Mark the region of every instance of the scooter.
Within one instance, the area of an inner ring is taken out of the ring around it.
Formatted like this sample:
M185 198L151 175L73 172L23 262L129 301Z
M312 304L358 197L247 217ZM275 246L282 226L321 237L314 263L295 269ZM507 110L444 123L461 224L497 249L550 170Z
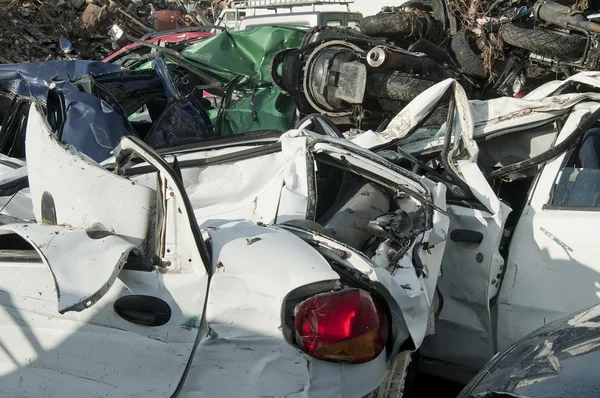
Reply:
M300 48L281 51L273 59L271 65L271 79L284 93L293 96L300 115L318 113L329 116L338 125L375 128L385 119L396 114L404 105L425 90L442 80L453 76L452 67L453 62L449 54L425 39L420 39L419 48L429 53L409 51L361 34L322 27L309 32Z

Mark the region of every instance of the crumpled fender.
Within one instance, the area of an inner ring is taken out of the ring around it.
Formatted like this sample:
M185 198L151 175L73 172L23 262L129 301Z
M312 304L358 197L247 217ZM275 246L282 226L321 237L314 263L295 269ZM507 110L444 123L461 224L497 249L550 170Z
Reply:
M54 280L57 297L58 312L62 314L69 311L81 311L96 303L111 287L125 263L129 255L136 247L119 236L104 231L82 230L71 229L66 227L37 224L9 224L0 227L0 231L8 231L19 235L34 247L51 273Z
M287 295L299 287L321 282L325 288L340 278L332 269L328 262L312 247L290 232L276 227L261 226L245 221L234 221L208 229L215 272L211 280L206 311L206 319L210 330L200 343L179 397L221 397L244 396L305 397L309 396L346 397L363 396L377 388L387 373L386 356L385 352L372 361L362 364L348 364L323 361L310 357L288 342L283 335L282 307ZM315 294L323 291L312 289Z

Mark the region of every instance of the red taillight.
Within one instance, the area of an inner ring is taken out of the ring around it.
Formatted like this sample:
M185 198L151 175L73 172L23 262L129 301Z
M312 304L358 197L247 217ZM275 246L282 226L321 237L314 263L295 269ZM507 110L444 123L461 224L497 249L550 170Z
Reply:
M524 89L514 95L514 98L522 98L528 94L530 90Z
M297 342L304 351L313 357L328 360L358 363L369 361L379 355L385 347L387 336L387 325L385 313L368 292L358 289L350 289L338 292L321 294L306 300L298 305L295 310L295 329Z

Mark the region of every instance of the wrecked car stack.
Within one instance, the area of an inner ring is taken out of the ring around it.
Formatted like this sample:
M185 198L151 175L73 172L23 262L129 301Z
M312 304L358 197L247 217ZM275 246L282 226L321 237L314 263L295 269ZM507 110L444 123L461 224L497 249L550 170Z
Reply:
M515 315L538 275L522 267L512 285L503 282L536 253L523 251L525 238L550 250L558 239L569 247L578 247L574 240L537 216L537 197L544 200L554 188L556 177L580 136L598 121L600 97L592 92L579 92L578 87L600 87L600 75L588 73L541 87L523 99L503 98L485 101L468 101L465 90L453 79L444 80L416 97L381 132L369 131L345 138L321 115L303 122L303 129L280 134L257 133L168 144L157 152L139 138L138 130L122 125L120 142L102 166L74 146L61 142L59 132L79 109L69 105L64 118L57 118L50 103L31 99L24 141L27 164L5 157L15 171L3 175L4 202L1 240L3 324L29 337L7 351L1 378L17 393L35 392L55 367L73 369L46 387L52 396L72 391L71 377L86 377L89 381L76 384L81 395L100 390L109 396L131 395L136 389L130 380L141 380L164 396L188 396L207 391L219 395L249 395L322 394L324 378L336 377L340 382L331 396L365 396L375 392L401 391L413 350L418 348L430 366L438 360L476 370L495 352L557 314L561 298L551 291L534 301L528 298L527 323ZM570 174L577 186L554 196L551 206L579 206L577 176ZM91 95L109 94L114 71L90 78ZM149 91L149 76L130 71L119 82ZM553 283L577 285L580 292L570 306L587 301L576 273L562 276ZM527 230L533 216L551 232L530 236ZM50 320L61 323L60 333L40 334L35 331ZM508 215L522 204L536 179L532 202L512 220ZM97 359L92 367L85 356L64 355L78 350L83 343ZM575 251L576 261L593 268L593 255ZM447 109L446 121L426 123L436 109ZM169 374L152 369L158 358L170 360ZM147 364L142 378L127 372L140 360ZM151 345L144 359L124 349ZM165 82L157 79L151 93L165 97ZM128 90L112 92L127 109ZM113 349L122 352L117 369L108 355ZM155 59L152 77L165 72L164 64ZM344 318L345 311L360 311L360 318ZM351 329L340 329L339 322L358 322ZM30 187L14 185L24 175ZM247 369L257 362L264 364L248 375ZM29 281L27 285L15 283L16 277ZM29 199L30 216L22 210ZM228 383L207 383L227 377ZM69 259L76 249L77 265ZM18 203L9 200L20 193Z
M111 396L132 395L141 379L160 396L190 396L209 389L219 396L243 392L253 396L268 393L278 396L297 392L318 393L333 374L342 381L333 395L366 394L376 389L400 388L391 381L381 380L392 357L407 363L406 354L396 357L409 345L419 346L430 326L431 311L447 225L443 184L432 182L397 167L373 153L343 140L297 130L266 141L264 136L208 141L156 152L134 135L125 135L104 168L80 152L60 142L40 103L33 103L28 115L26 153L33 222L4 217L1 237L31 245L17 254L36 265L25 270L16 263L2 263L2 270L29 272L30 287L16 297L7 285L0 299L15 309L4 313L3 324L32 311L41 315L26 325L15 323L15 331L36 329L48 315L63 325L55 334L33 335L12 348L1 377L19 393L36 392L43 380L17 366L25 357L27 344L37 347L34 367L52 372L53 364L73 369L45 387L51 396L73 390L67 378L106 374L100 384L93 376L76 388L81 395L101 391ZM70 355L84 340L89 349L96 347L105 354L95 354L94 369ZM78 251L79 272L73 274L61 248L68 246ZM157 364L140 379L132 361ZM245 376L226 383L207 383L221 376L229 379L243 370ZM108 342L102 330L121 330ZM110 360L112 349L122 353L117 364ZM167 359L170 364L168 373L157 373ZM250 363L265 363L247 375ZM231 363L231 352L247 352ZM32 382L23 384L8 382L24 377ZM34 309L33 297L48 310ZM80 330L80 325L88 325L97 332ZM286 369L285 383L280 383L282 367ZM375 262L360 251L372 251ZM140 346L149 347L133 356Z
M171 396L382 397L406 395L415 364L431 374L465 383L491 358L546 322L597 303L598 255L591 230L600 201L600 72L592 70L595 22L573 12L561 29L576 29L590 46L581 61L559 64L563 81L532 76L534 49L514 49L502 60L479 45L534 17L549 24L533 28L545 35L565 8L549 1L535 5L496 4L482 23L465 28L461 21L477 21L482 16L443 1L423 0L364 19L361 32L333 27L260 26L236 32L186 29L146 36L104 61L64 61L0 65L0 326L0 386L8 395L89 396ZM477 55L461 52L467 44Z
M26 129L29 110L32 103L44 104L45 111L60 141L74 147L98 163L108 158L123 136L136 135L153 147L170 146L175 144L212 136L212 128L206 112L197 98L190 94L181 92L181 75L178 80L169 72L166 64L158 58L152 62L153 69L133 72L123 72L118 66L94 61L64 61L11 65L0 65L0 99L2 103L2 144L1 153L16 158L25 158ZM133 115L142 108L146 110L142 115Z

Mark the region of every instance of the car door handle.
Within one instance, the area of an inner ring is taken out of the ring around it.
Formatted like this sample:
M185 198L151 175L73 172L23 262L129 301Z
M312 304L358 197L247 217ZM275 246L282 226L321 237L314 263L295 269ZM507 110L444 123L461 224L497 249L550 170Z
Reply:
M477 231L474 231L462 229L457 229L452 231L450 235L450 239L455 242L463 242L479 244L483 241L483 234Z

